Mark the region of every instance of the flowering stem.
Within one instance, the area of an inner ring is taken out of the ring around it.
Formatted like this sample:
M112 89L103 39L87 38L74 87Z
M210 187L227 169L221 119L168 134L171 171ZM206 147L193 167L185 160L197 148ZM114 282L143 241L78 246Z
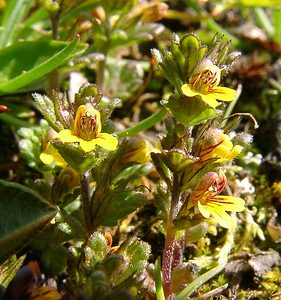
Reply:
M87 171L80 176L81 192L82 202L84 217L85 225L88 233L91 233L92 221L91 217L90 202L90 193L88 176L89 176Z
M165 244L163 254L162 272L163 278L163 286L166 300L172 299L172 288L171 284L172 274L172 270L174 255L175 245L174 247L176 232L173 222L176 216L180 193L178 176L177 174L174 174L173 188L172 192L172 196L169 214L167 222Z

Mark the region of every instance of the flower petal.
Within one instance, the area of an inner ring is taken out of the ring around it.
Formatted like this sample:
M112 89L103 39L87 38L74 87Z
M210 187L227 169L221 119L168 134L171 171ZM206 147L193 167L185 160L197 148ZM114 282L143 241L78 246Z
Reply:
M101 133L99 137L96 139L95 140L96 144L101 147L107 150L111 151L116 149L118 144L118 140L113 136L109 134L105 133Z
M219 224L223 227L228 229L232 228L236 226L236 222L234 218L233 218L229 215L221 208L219 209L217 208L213 210L211 214L218 224Z
M193 86L190 84L184 84L181 88L182 91L184 95L186 95L188 97L193 97L198 95L202 95L201 94L191 88Z
M215 95L213 94L215 93L211 93L207 94L200 94L201 97L203 101L213 108L215 108L221 104L217 101L215 100L217 99Z
M212 199L209 200L213 207L222 207L224 210L229 211L240 212L244 210L245 208L245 201L242 199L238 197L228 196L217 196Z
M86 152L90 152L90 151L94 150L94 147L95 149L97 142L96 144L97 139L89 140L91 141L86 141L82 139L79 139L79 143L81 148Z
M79 138L70 130L69 129L65 129L61 131L58 134L59 137L62 142L67 143L78 142Z
M62 158L60 154L58 152L53 155L53 156L56 163L59 167L65 168L67 165L66 161Z
M53 163L54 159L54 155L45 153L46 152L44 152L40 154L40 159L44 164L49 165Z
M199 202L201 201L198 201L198 207L199 211L204 217L208 219L210 216L210 212L207 205L204 205Z
M221 86L217 87L212 90L212 94L217 100L226 101L231 101L235 98L237 93L236 90L230 88L224 87L219 87Z

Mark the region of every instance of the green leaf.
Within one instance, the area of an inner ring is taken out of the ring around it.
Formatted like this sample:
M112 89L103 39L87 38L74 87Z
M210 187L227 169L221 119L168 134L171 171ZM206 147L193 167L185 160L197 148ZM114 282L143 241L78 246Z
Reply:
M18 42L1 50L0 51L1 70L0 75L0 94L10 93L19 89L37 80L52 71L72 58L82 53L86 48L85 44L79 44L79 39L74 39L71 43L45 40Z
M211 108L204 102L198 97L188 97L181 95L183 96L174 96L170 97L167 103L165 103L165 107L168 108L175 118L180 122L185 125L189 126L193 126L214 118L218 116L220 112Z
M113 226L117 225L118 220L123 218L145 204L146 200L146 196L142 193L134 191L128 190L123 191L113 191L107 195L105 199L93 199L93 208L92 212L94 223L94 228L95 228L101 225L106 226Z
M89 248L86 252L85 250L86 261L94 260L90 264L94 264L101 261L105 259L110 250L108 246L105 238L103 234L99 232L96 232L92 234L88 240L87 247L89 247Z
M144 272L146 267L148 263L147 261L149 257L151 250L150 245L142 241L137 240L137 238L132 238L127 240L120 246L116 252L116 254L124 257L123 263L118 271L115 275L116 278L113 278L113 282L117 285L123 282L129 278L134 275L139 276Z
M28 166L37 170L41 172L45 170L42 167L42 162L39 157L42 149L42 138L45 137L49 128L48 124L45 120L41 120L40 126L34 126L29 128L21 127L17 132L20 137L19 145L19 149L22 156L26 162Z
M9 284L15 276L17 272L21 267L26 257L26 255L20 256L22 257L17 258L16 255L13 255L6 260L1 267L0 280L0 285L5 286L3 287L7 288Z
M1 256L0 262L4 260L9 255L13 253L25 244L31 239L53 218L56 213L56 208L50 205L47 201L34 191L28 188L16 183L0 180L0 258Z

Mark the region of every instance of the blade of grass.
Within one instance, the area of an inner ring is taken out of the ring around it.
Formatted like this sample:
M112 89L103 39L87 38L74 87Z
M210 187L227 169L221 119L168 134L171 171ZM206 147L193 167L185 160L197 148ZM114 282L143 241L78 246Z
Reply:
M269 37L272 37L274 33L274 29L270 20L264 9L260 7L256 7L255 6L254 11L256 15L258 24L260 25Z
M153 126L157 123L161 121L165 116L167 112L163 107L162 109L155 113L149 117L143 120L134 126L122 131L118 132L117 134L118 138L122 138L128 136L133 136L139 133L140 132L145 130Z
M185 300L197 289L202 285L215 276L223 270L226 264L226 262L223 263L215 267L203 274L197 278L190 284L184 289L176 296L175 300Z
M0 48L5 47L12 39L16 29L18 25L21 21L30 5L33 1L31 0L10 0L7 8L4 15L2 24L3 28L3 30L0 35Z
M272 13L274 29L274 33L273 40L280 45L281 45L281 6L274 8Z
M0 84L0 94L12 92L17 90L29 84L35 80L38 79L53 70L57 67L64 63L66 59L70 57L75 51L79 43L79 39L77 38L71 42L64 48L56 54L42 63L38 65L32 69L2 84ZM84 52L84 49L80 50Z
M17 128L24 127L28 127L32 126L31 124L26 121L23 120L16 117L9 113L3 113L1 114L0 115L0 120L1 120L11 125L16 127Z
M165 297L162 283L161 270L161 264L160 257L158 257L155 263L154 277L155 281L156 291L156 296L157 300L165 300Z

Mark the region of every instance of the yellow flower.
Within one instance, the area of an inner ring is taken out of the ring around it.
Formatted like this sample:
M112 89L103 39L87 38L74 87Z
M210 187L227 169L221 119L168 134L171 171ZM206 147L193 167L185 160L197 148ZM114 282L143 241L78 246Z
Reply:
M233 101L236 95L236 90L228 88L219 86L220 81L221 77L221 71L219 67L212 64L210 60L205 60L196 68L194 74L191 79L189 83L184 84L181 88L183 93L184 94L189 97L200 96L205 103L214 108L221 104L216 100L227 101Z
M59 166L63 168L67 166L67 164L65 161L54 147L52 146L51 141L57 138L58 138L58 136L56 132L52 129L48 132L46 139L45 143L46 143L43 147L44 149L42 153L40 155L40 159L43 163L47 165L51 165L54 162Z
M223 131L219 129L212 129L207 131L205 136L199 156L201 161L205 161L213 158L217 158L217 162L225 162L230 161L236 157L242 150L242 146L238 145L233 146L233 144L230 139L228 135L223 133Z
M74 126L73 130L65 129L59 132L59 137L62 142L66 143L70 143L79 142L80 146L85 152L89 152L93 150L97 145L107 150L115 150L119 141L113 136L107 133L101 133L101 128L100 113L90 105L81 105L78 109L75 117Z
M223 228L232 228L236 226L236 222L231 216L226 213L226 211L239 212L243 211L245 208L245 201L239 197L229 196L221 196L219 195L224 188L227 182L225 175L222 173L218 174L214 172L209 172L203 176L201 180L193 191L190 195L188 207L196 206L201 214L207 219L212 216L216 222L220 224Z

